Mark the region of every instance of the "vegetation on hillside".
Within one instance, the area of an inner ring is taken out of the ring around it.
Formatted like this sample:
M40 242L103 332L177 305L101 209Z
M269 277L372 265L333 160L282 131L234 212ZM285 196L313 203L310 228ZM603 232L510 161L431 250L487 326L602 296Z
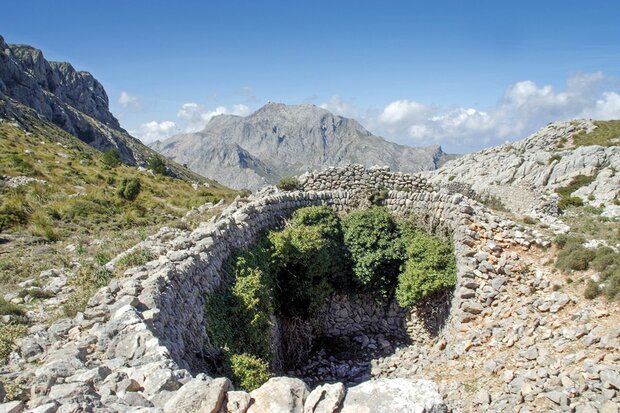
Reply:
M292 320L310 320L318 314L325 304L330 293L367 294L383 302L396 298L403 307L413 306L439 292L454 287L456 280L456 266L450 242L415 228L414 223L397 221L383 206L354 212L341 218L330 207L305 207L296 211L285 229L266 233L256 245L231 257L226 265L229 287L208 295L206 301L207 332L211 344L221 353L212 355L217 361L214 366L221 373L230 376L237 386L249 391L258 387L270 377L269 365L272 360L271 347L271 325L273 317Z
M50 318L66 315L71 316L83 309L94 290L107 283L114 274L104 268L104 264L119 253L140 241L163 225L175 225L188 210L205 203L234 198L237 193L213 182L206 186L150 172L123 164L115 149L102 153L50 124L27 118L29 133L8 121L0 121L0 241L0 297L9 292L16 292L35 300L45 299L50 293L39 287L20 288L17 284L29 278L38 284L38 274L45 269L58 268L70 275L69 284L75 286L75 292L58 312L50 312ZM30 304L10 304L3 301L0 305L0 316L16 313L15 307L23 312ZM8 338L1 343L5 347L22 329L5 325L0 327L0 335ZM154 258L143 255L125 257L127 267ZM12 187L7 182L12 178L22 179L24 184Z
M595 248L587 248L584 244L584 238L577 236L572 236L562 235L555 238L555 243L559 250L555 264L557 268L565 272L593 270L596 272L587 279L584 294L589 300L602 294L611 300L620 299L620 253L609 247L601 245Z
M620 120L611 120L607 121L594 121L594 124L598 127L589 133L582 131L573 136L573 142L575 146L586 146L590 145L611 146L616 146L620 145Z

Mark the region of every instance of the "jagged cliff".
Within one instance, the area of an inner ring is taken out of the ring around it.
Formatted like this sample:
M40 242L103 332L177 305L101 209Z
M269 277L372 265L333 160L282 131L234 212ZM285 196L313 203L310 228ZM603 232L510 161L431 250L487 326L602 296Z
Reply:
M416 148L396 144L373 135L355 120L335 115L326 110L313 105L289 105L269 103L249 116L220 115L213 118L202 131L174 136L161 142L154 142L151 147L179 163L187 164L194 171L210 176L227 185L236 188L255 188L274 183L283 176L300 174L306 171L355 163L367 166L386 165L392 169L407 172L436 169L446 156L439 146Z
M103 151L113 148L117 149L122 160L132 165L145 165L149 157L154 156L155 152L130 135L120 126L119 122L109 110L109 100L103 85L89 73L75 70L70 63L47 61L41 50L25 45L8 45L0 35L0 118L15 120L27 129L34 119L51 123L99 150ZM173 175L193 180L203 180L203 178L171 162L167 162L169 171Z

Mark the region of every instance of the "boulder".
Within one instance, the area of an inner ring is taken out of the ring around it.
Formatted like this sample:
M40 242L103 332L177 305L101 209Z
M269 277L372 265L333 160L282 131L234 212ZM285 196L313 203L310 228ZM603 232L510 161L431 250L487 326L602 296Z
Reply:
M212 379L203 377L193 379L182 386L170 399L164 406L164 413L218 413L222 407L226 393L232 389L232 384L227 378L220 378Z
M224 409L221 413L245 413L249 407L251 399L249 394L244 391L229 391L226 396L226 401Z
M382 378L377 380L368 381L348 389L340 413L364 413L379 412L402 413L446 413L447 409L435 383L427 380L401 379L403 378L391 379Z
M346 389L342 383L336 383L334 384L325 384L317 387L308 396L304 405L304 413L333 413L337 411L345 395Z
M303 413L304 404L309 393L308 387L302 380L294 378L282 377L272 378L260 387L250 393L253 403L246 412L249 413Z

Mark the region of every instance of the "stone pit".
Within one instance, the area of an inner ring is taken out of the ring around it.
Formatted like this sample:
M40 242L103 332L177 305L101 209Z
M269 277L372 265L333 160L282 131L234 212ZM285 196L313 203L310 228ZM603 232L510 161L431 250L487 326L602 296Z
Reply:
M505 244L529 246L540 242L528 231L509 221L501 220L481 205L455 194L431 186L420 176L391 172L384 168L366 168L354 165L303 175L300 179L300 190L282 193L271 186L247 199L238 199L220 214L191 232L159 231L159 258L143 266L126 271L123 278L116 279L96 293L85 311L71 320L62 320L52 325L47 333L55 336L33 376L29 407L53 404L107 411L135 411L137 402L143 411L197 411L173 405L195 385L212 396L200 399L217 411L257 412L265 404L263 387L271 388L270 394L288 394L282 403L299 407L308 400L306 411L322 411L317 406L332 396L336 406L349 403L364 404L364 400L353 396L358 390L321 386L310 393L307 385L297 379L273 379L251 394L233 390L228 379L211 379L205 375L204 350L210 345L206 334L205 295L215 291L223 281L222 266L233 251L252 245L263 230L281 227L297 208L315 205L326 205L343 212L364 207L369 193L380 188L388 190L385 205L394 215L415 217L431 230L451 234L457 265L457 286L453 295L447 295L427 309L404 312L393 305L385 306L382 313L341 297L333 297L326 309L325 330L331 336L362 336L369 332L386 337L404 333L413 344L418 340L427 346L440 345L442 352L455 353L461 342L460 326L480 317L485 303L492 301L497 292L487 282L483 289L476 280L479 273L491 281L502 277L501 270L507 263L488 260L472 247L481 240L474 229L479 225L500 231L494 242L492 233L486 247L491 252ZM445 407L433 382L410 380L406 386L425 393L425 411L444 411ZM418 411L415 404L395 411ZM364 388L373 388L371 380ZM360 321L352 322L357 314Z

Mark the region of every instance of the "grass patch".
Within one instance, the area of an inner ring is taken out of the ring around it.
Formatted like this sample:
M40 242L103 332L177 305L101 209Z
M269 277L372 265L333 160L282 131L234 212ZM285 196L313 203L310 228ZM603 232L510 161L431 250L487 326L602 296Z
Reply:
M596 179L596 175L589 176L585 175L576 175L570 182L567 186L557 188L555 192L564 197L570 197L572 193L580 188L588 185Z
M573 142L575 146L587 146L591 145L610 146L616 146L620 145L620 120L612 120L608 121L594 121L594 124L598 127L589 133L582 131L574 135L573 136Z
M127 254L118 260L115 270L119 273L123 273L125 270L143 265L155 258L151 251L144 248L140 248Z

